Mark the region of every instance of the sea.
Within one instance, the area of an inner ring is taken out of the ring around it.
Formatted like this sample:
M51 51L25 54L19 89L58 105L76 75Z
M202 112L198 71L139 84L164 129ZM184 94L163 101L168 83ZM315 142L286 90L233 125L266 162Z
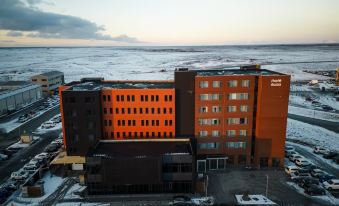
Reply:
M257 64L261 64L262 68L290 74L294 80L312 79L316 77L302 71L307 70L335 70L339 65L339 44L313 44L311 45L247 45L225 46L143 46L135 47L131 46L121 47L46 47L4 48L0 48L0 81L15 80L28 80L30 76L40 73L52 70L58 70L64 72L66 82L78 80L84 77L102 77L108 80L168 80L173 79L173 71L177 68L202 69L223 68L227 69L234 68L239 68L240 65Z

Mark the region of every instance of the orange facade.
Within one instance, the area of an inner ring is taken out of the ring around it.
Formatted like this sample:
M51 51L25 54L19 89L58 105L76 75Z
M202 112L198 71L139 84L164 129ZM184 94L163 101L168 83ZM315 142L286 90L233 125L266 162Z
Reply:
M244 164L250 163L251 141L253 122L253 115L255 76L244 75L240 76L195 76L195 134L198 144L197 153L201 155L227 155L232 158L236 165L238 161L238 156L242 154ZM244 98L240 99L240 94L245 94ZM246 81L246 84L241 84ZM240 123L240 120L245 122ZM235 99L233 97L235 93Z
M171 88L160 89L125 89L105 88L101 90L102 113L103 129L103 138L108 139L144 138L168 138L175 137L175 89Z

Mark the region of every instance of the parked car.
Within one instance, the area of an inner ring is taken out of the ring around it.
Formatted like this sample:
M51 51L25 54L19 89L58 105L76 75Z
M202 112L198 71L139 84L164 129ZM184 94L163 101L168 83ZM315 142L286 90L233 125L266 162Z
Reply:
M325 174L319 175L318 178L320 182L324 182L332 179L335 179L335 176L327 173Z
M59 147L58 146L54 144L52 144L48 145L45 149L44 152L51 153L58 151Z
M10 157L17 152L12 150L6 149L2 149L4 150L0 150L0 153L7 155L9 157Z
M323 154L323 157L326 159L332 159L337 156L338 156L339 153L335 151L331 151L325 154Z
M320 185L320 183L318 179L311 177L307 178L306 178L302 180L298 183L299 186L305 188L309 187L314 184L316 185Z
M295 166L286 166L285 168L285 172L289 175L290 175L295 172L298 171L299 167Z
M330 190L339 190L339 179L333 179L323 182L323 185L325 189Z
M326 174L326 172L320 169L313 169L311 172L311 176L316 177L320 176L318 175L322 175Z
M313 185L308 186L310 187L305 188L305 193L306 193L312 196L325 195L326 193L326 192L321 186L313 184Z
M297 152L292 150L292 151L285 152L285 157L289 158L292 154L293 155L299 154Z
M291 155L289 158L290 161L294 162L298 159L300 159L304 158L302 155L298 154L293 154L295 155Z
M301 168L304 170L308 170L309 172L309 173L314 169L320 169L322 168L313 164L309 164L311 165L308 165L304 167Z
M28 178L29 173L28 172L23 170L18 170L20 171L14 172L11 174L11 179L16 180L23 180L27 178Z
M1 161L6 160L8 159L8 155L7 155L0 153L0 159Z
M318 146L316 146L313 151L315 154L324 154L328 153L328 150L322 147Z
M25 171L30 171L28 172L33 171L34 171L38 169L39 168L39 164L37 162L33 163L34 162L30 162L26 164L23 168Z
M292 146L285 146L285 153L290 151L294 151L296 149Z
M6 190L8 189L2 188L0 190L0 204L4 203L7 199L12 193L13 192Z
M304 170L300 169L298 170L290 175L291 179L293 180L299 177L310 177L312 176L308 173L309 172Z
M308 160L304 159L296 159L295 164L300 167L304 167L307 166L311 164Z
M329 111L334 109L332 107L327 105L323 105L322 107L324 110L328 110Z
M43 152L39 154L34 157L34 159L39 160L48 159L49 158L49 154L45 152Z
M55 127L55 123L51 122L52 121L48 121L44 123L43 123L41 127L44 129L47 129Z

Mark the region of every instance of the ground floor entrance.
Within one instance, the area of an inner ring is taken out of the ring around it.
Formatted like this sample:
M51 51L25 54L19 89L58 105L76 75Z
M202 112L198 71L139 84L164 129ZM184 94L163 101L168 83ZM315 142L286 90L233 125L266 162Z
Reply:
M197 160L197 172L202 173L207 171L218 170L222 170L226 169L226 164L228 157L212 157L210 158L209 158Z

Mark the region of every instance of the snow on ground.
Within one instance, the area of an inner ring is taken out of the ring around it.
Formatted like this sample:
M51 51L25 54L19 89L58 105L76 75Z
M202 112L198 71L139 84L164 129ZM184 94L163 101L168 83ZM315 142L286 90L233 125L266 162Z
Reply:
M290 105L288 108L288 113L302 116L309 117L317 119L325 120L330 121L339 122L339 114L330 112L320 111L312 109L305 108L293 106Z
M286 182L288 186L289 186L298 192L298 193L311 198L316 199L323 202L329 203L335 205L339 205L339 199L337 199L327 191L326 190L326 195L320 196L311 196L305 193L304 194L304 189L298 186L296 183L292 182Z
M73 185L67 192L63 199L78 199L83 198L78 195L73 193L79 192L85 188L85 186L83 186L78 183L77 183Z
M277 204L267 198L263 195L248 195L249 200L245 200L243 199L243 195L235 195L238 203L242 205L275 205Z
M295 143L291 142L287 142L287 145L290 145L299 147L304 149L305 150L306 150L312 154L313 154L313 158L318 159L316 160L324 162L328 165L330 165L330 166L339 170L339 165L334 162L332 161L334 160L328 159L323 158L320 154L314 154L313 152L313 148ZM287 162L289 162L288 165L296 165L290 161ZM315 165L318 165L313 162L311 162ZM313 161L311 160L307 159L310 161Z
M17 206L25 205L29 205L36 206L40 205L40 202L47 198L50 195L63 183L64 179L60 177L53 175L52 176L50 172L46 172L43 177L42 179L44 182L44 190L45 194L41 197L35 198L28 198L22 197L22 196L21 192L18 197L14 198L14 200L7 205L9 206L13 204Z
M65 203L57 203L56 206L100 206L98 205L103 206L110 206L115 204L113 203L94 203L78 202L71 202L67 203L67 202Z
M287 138L292 139L294 139L309 143L315 145L321 146L330 150L339 150L339 134L328 130L318 126L312 125L295 120L289 119L288 118L287 125Z

